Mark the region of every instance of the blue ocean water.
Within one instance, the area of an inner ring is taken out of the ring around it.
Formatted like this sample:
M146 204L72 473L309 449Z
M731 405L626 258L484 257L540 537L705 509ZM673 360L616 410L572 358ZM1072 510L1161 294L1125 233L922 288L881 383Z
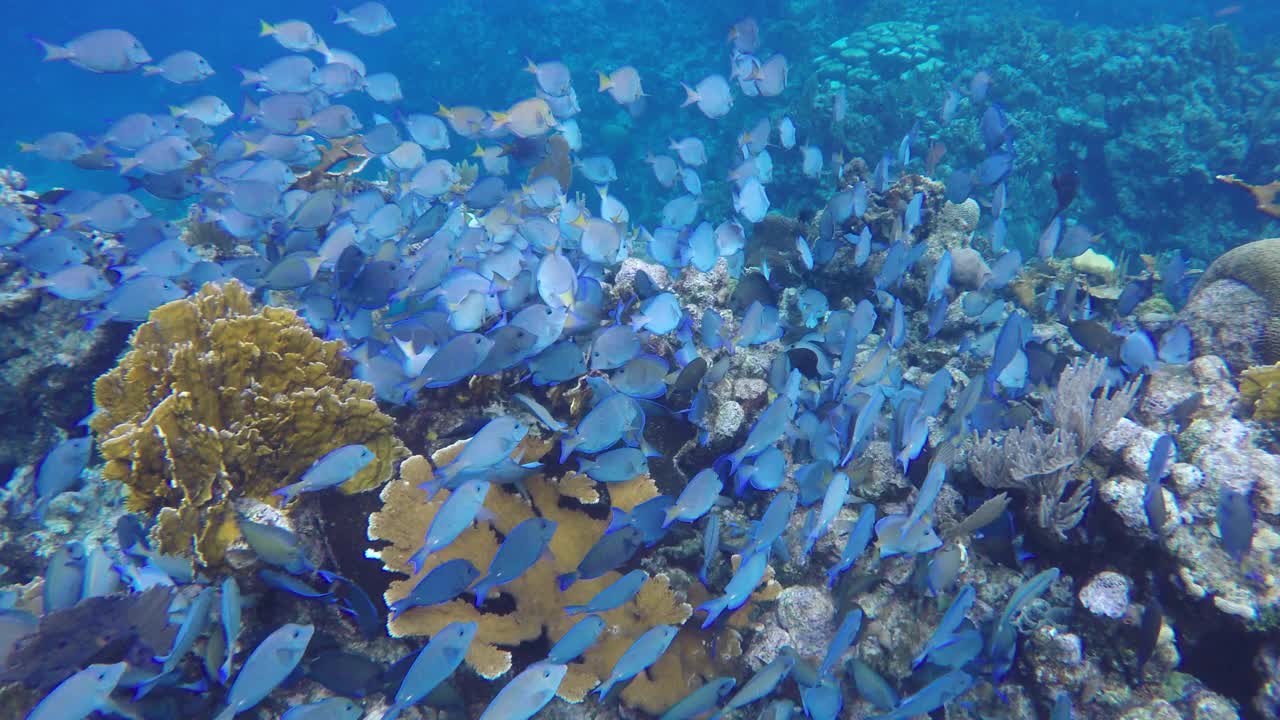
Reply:
M1280 6L1231 0L1022 2L753 0L747 2L386 0L397 27L373 38L336 24L326 2L60 2L0 6L0 168L13 168L0 200L0 418L0 619L0 717L81 717L119 701L143 717L336 717L529 717L557 694L556 716L658 716L683 698L681 717L725 716L947 718L1277 717L1280 499L1276 310L1280 235ZM271 92L240 79L289 52L258 27L294 18L311 24L326 43L397 79L403 98ZM59 44L100 27L130 31L157 61L178 50L197 50L217 73L193 85L44 61L34 37ZM107 126L131 112L161 116L202 95L225 100L233 118L174 130L161 141L192 139L191 157L154 173L144 149L101 144ZM132 170L87 169L18 149L53 131L68 131ZM271 135L248 108L280 94L304 98L308 120ZM451 118L447 150L403 141L420 115ZM528 64L567 67L575 96L547 97ZM632 66L645 92L625 102L604 91L605 76ZM363 127L330 134L310 119L345 105ZM178 200L133 187L161 176L189 182ZM151 311L200 292L202 309L160 317ZM319 147L267 159L267 139ZM395 151L369 149L385 123L396 127ZM788 71L775 94L765 64L781 58ZM564 605L595 611L579 630ZM460 127L450 110L477 112L476 127ZM583 656L549 661L558 640ZM476 597L481 574L506 577ZM322 159L345 145L359 162Z

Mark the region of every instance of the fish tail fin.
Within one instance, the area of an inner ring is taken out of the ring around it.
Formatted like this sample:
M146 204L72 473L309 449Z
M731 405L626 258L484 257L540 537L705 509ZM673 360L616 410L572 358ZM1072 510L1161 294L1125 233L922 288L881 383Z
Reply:
M524 70L532 74L537 74L537 64L530 58L526 56L526 65Z
M429 554L429 551L425 544L414 552L407 561L413 571L413 574L416 575L420 572Z
M507 124L510 119L510 114L506 112L494 111L490 111L489 113L493 121L495 127L500 127Z
M244 145L244 150L242 154L242 158L246 158L257 153L261 150L261 145L246 139L242 141Z
M257 71L242 67L235 68L242 74L241 86L254 85L264 82L266 79L264 75Z
M21 141L18 141L17 144L19 148L20 152L27 153L35 152L37 148L36 148L35 144Z
M727 607L727 602L724 598L720 597L708 601L699 606L697 610L706 611L707 617L702 623L701 628L705 629L713 625L720 615Z
M557 576L557 584L561 592L567 590L578 578L578 574L575 570L568 573Z
M629 513L616 507L612 507L610 521L605 531L606 535L616 531L630 524L630 518Z
M213 719L216 720L233 720L236 713L235 706L228 706Z
M151 76L164 73L164 69L157 65L147 65L143 67L142 72L143 76Z
M598 81L598 92L603 92L613 87L613 83L610 77L603 72L597 71Z
M259 37L266 37L276 34L276 28L265 20L260 19L260 28Z
M686 99L681 105L682 108L695 103L700 99L699 93L686 84L681 83L682 88L686 91Z
M576 447L576 445L570 437L562 437L561 442L561 453L559 462L563 464Z
M836 581L839 576L839 572L836 568L832 568L827 571L827 586L829 589L833 588Z
M333 24L346 24L354 22L354 18L347 12L338 7L334 6L334 17Z
M93 312L83 313L79 316L83 322L83 329L87 331L95 328L111 318L111 313L104 308ZM36 510L36 515L37 519L43 521L43 509L38 506Z
M69 48L49 43L35 36L31 36L32 40L41 46L45 53L43 61L48 62L74 59L74 53Z
M125 157L121 157L116 159L120 175L126 175L130 171L139 166L142 161L136 158Z
M287 487L283 487L271 493L274 496L278 496L282 498L282 505L287 504L295 498L294 491Z
M587 607L584 605L568 605L564 607L565 613L570 616L582 613L587 611Z
M662 527L665 528L669 527L676 519L679 513L680 509L678 506L673 505L665 510Z

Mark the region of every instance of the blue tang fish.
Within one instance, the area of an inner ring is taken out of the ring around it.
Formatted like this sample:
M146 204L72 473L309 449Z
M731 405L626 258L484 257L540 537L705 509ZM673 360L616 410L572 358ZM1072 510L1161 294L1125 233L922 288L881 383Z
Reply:
M466 559L457 558L445 562L434 568L420 579L406 596L390 604L390 618L394 619L413 607L437 605L451 600L466 591L481 573Z
M598 615L588 615L580 620L561 637L552 647L546 659L549 663L564 664L576 659L596 642L606 625L605 621Z
M768 552L757 552L743 560L737 571L726 586L723 594L700 605L698 609L706 612L707 616L701 627L705 629L713 624L724 610L735 610L743 604L764 578L767 567Z
M490 563L485 576L474 587L476 607L480 606L490 590L519 578L541 558L550 556L549 544L557 528L556 522L538 516L521 522L507 535Z
M112 707L110 696L119 683L127 667L125 662L111 664L93 664L69 677L53 689L27 716L27 720L73 720L87 717L96 711Z
M671 625L657 625L638 637L616 662L608 677L594 691L600 698L604 698L617 683L628 681L658 661L668 648L678 632L678 628Z
M626 526L614 532L605 534L587 553L574 571L561 575L558 580L561 591L566 589L579 579L594 579L625 563L631 559L643 543L643 532L634 526Z
M301 493L315 491L341 485L370 464L376 457L373 451L363 444L354 444L337 448L316 461L302 476L299 481L279 489L272 494L282 496L287 503Z
M492 516L482 508L484 500L490 488L490 482L483 480L468 480L450 494L435 515L425 537L423 545L408 559L416 575L420 571L428 555L449 545L478 518L485 519Z
M788 653L780 653L776 658L758 671L732 696L724 708L712 716L712 720L719 718L723 713L743 707L768 696L789 676L796 664L795 655Z
M828 587L833 587L839 575L850 568L865 551L871 540L875 522L876 508L873 504L868 503L863 505L858 517L849 535L838 562L827 571L828 579Z
M736 680L731 677L718 677L710 680L684 697L664 713L658 720L692 720L715 708L736 686Z
M636 448L622 447L599 454L595 459L579 458L579 471L587 475L597 482L608 483L624 482L648 473L648 463L643 451Z
M310 625L286 624L274 631L258 645L245 662L228 692L226 708L216 716L216 720L230 720L236 715L254 707L281 684L293 671L300 661L313 636L314 628Z
M489 704L481 715L479 720L527 720L542 710L554 697L567 670L567 665L540 662L532 664L504 686Z
M395 720L403 710L416 704L429 695L437 686L451 675L462 662L476 634L477 625L473 622L452 622L434 634L412 663L395 695L394 702L383 716L381 720Z
M621 606L633 598L650 577L644 570L633 570L600 591L583 605L565 605L565 614L572 615L587 613L603 613Z
M719 498L724 484L715 470L709 468L701 471L694 476L680 493L673 506L667 510L663 522L663 527L667 527L677 520L690 523L695 522L708 512Z

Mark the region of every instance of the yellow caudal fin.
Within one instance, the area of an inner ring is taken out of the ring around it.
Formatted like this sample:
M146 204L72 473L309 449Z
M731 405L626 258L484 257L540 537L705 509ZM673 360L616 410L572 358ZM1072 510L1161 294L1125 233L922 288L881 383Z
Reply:
M602 72L597 71L599 85L598 92L603 92L614 86L609 76Z
M275 34L276 28L266 21L260 19L260 37L266 37Z
M495 126L499 127L508 123L510 117L509 113L494 111L490 111L490 115L493 120Z

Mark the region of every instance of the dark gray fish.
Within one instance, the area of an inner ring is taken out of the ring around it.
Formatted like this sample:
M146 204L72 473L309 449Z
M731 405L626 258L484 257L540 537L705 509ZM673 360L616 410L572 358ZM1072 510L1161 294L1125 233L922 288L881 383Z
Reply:
M755 302L759 302L763 306L777 306L777 295L767 279L758 272L753 271L745 273L739 280L732 295L732 301L735 309L739 312L744 311Z
M635 275L633 281L633 289L639 299L644 300L649 298L661 292L661 290L653 279L644 270L638 270Z
M1137 682L1141 684L1143 668L1155 651L1163 624L1163 611L1158 601L1153 596L1145 606L1141 618L1138 643L1136 649L1137 671Z
M999 151L985 158L978 166L975 172L978 181L984 185L991 186L1003 181L1012 171L1015 157L1011 152Z
M562 591L580 579L594 579L628 562L643 544L643 532L634 526L627 526L603 537L590 549L575 571L562 575L558 579Z
M993 150L1004 144L1009 137L1009 124L1007 116L1004 111L999 105L993 104L986 109L979 123L979 128L984 144L988 150Z
M503 201L507 194L507 187L500 176L487 176L473 185L464 196L464 200L469 206L483 210L487 210L495 207Z
M1223 487L1219 497L1218 516L1219 530L1226 552L1239 563L1251 548L1253 532L1253 514L1248 497Z
M333 692L343 696L360 698L377 691L385 668L380 664L367 657L357 654L335 649L322 652L303 665L302 672L303 676L316 682Z
M1072 338L1084 349L1098 356L1113 360L1118 358L1123 340L1110 331L1107 327L1098 321L1090 320L1079 320L1069 325L1069 332Z
M672 392L687 392L692 391L698 387L708 370L708 363L703 357L697 357L684 366L678 374L671 388Z
M1148 282L1141 280L1133 280L1126 285L1117 301L1117 312L1122 316L1126 316L1133 312L1137 305L1150 296L1150 286Z
M948 201L955 204L963 203L971 194L974 176L974 172L969 169L956 169L951 172L945 182L945 194Z

